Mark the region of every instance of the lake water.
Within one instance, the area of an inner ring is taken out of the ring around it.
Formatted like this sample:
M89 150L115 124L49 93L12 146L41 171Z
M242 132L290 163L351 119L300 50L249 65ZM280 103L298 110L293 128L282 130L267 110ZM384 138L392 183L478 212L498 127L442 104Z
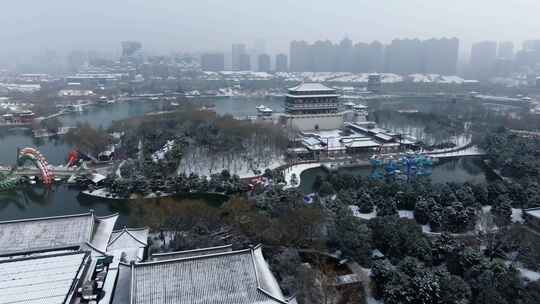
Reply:
M41 217L62 215L83 213L93 209L97 215L109 215L116 212L122 214L118 225L124 225L128 223L129 209L127 203L120 201L92 200L79 197L79 190L70 188L66 185L54 185L50 187L39 186L24 186L14 191L4 192L0 192L0 220L7 220L34 217Z
M50 189L39 186L27 186L12 192L0 193L0 220L60 215L82 213L92 209L99 215L105 215L118 212L121 216L117 223L118 227L129 224L131 211L129 202L114 201L98 199L90 199L79 196L79 190L70 188L65 185L53 185ZM0 164L9 165L16 163L16 147L35 147L42 152L51 164L61 164L65 163L69 150L73 148L59 140L35 140L29 134L22 131L14 131L0 130ZM73 114L61 117L64 126L74 126L78 122L87 122L94 126L108 128L113 121L141 115L145 113L162 109L162 104L153 102L124 102L102 107L95 107L81 114ZM240 117L256 115L256 106L262 104L271 108L278 112L282 110L282 99L263 99L231 98L215 100L194 100L193 103L215 105L216 112L220 114L229 114ZM434 181L484 181L486 176L482 168L473 161L463 160L444 162L434 168L432 177ZM316 176L326 174L320 169L306 171L302 176L302 182L301 189L308 193ZM369 175L369 168L345 169L355 174Z
M0 220L4 220L83 213L92 208L97 215L106 215L117 212L121 215L117 223L118 227L129 224L131 212L129 202L96 199L79 196L79 190L71 188L65 185L54 185L50 188L45 188L41 186L26 186L14 191L0 193ZM17 157L17 148L35 147L46 157L51 164L62 164L66 162L68 153L73 147L65 143L60 139L34 139L28 131L12 130L0 130L0 165L14 165ZM79 122L86 122L95 127L108 128L113 121L143 115L149 112L162 110L162 104L154 102L120 102L112 105L91 107L88 111L78 114L73 113L59 118L65 126L74 126ZM191 100L196 104L214 104L218 114L230 114L236 116L248 116L257 114L256 105L263 104L280 112L282 100L272 99L261 99L232 98L216 100Z
M14 131L5 130L0 129L0 164L5 165L15 164L17 156L17 147L35 147L44 155L51 164L63 164L66 162L68 153L73 147L64 143L62 140L54 139L35 139L28 133L20 130ZM113 121L144 115L145 113L163 110L163 104L158 102L121 102L105 106L95 106L82 113L72 113L59 117L64 126L74 126L78 123L88 123L93 126L107 128L111 125ZM262 104L278 111L282 110L282 101L278 99L258 99L236 98L213 100L208 99L198 100L191 100L190 102L201 105L210 104L215 105L215 109L218 114L230 114L236 116L245 117L257 114L256 106Z
M466 182L479 183L492 180L496 177L489 173L483 165L480 157L466 157L464 158L444 160L433 166L432 173L429 177L433 183L460 182ZM323 168L315 168L304 171L301 176L300 190L305 193L309 193L313 192L313 185L317 176L325 177L329 174ZM372 171L371 167L358 167L356 168L346 168L340 169L340 173L348 173L365 177L368 177Z

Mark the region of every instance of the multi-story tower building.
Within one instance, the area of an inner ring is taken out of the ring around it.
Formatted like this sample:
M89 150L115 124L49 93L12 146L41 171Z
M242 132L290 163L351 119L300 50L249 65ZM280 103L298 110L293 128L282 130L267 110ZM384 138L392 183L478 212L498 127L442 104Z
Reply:
M501 59L506 59L510 60L514 58L514 46L513 42L509 41L505 41L507 42L500 42L498 46L497 58Z
M335 89L330 88L321 84L315 83L305 83L289 89L287 96L286 94L285 108L286 113L291 114L311 114L334 113L338 112L338 99L339 95L337 94Z
M232 47L232 69L235 70L241 70L241 58L242 56L247 54L246 51L246 45L244 44L233 44Z
M494 67L497 56L497 42L491 41L486 41L482 42L476 43L472 46L471 53L470 66L472 74L474 77L480 80L485 80L494 75Z
M295 72L313 71L312 63L311 48L307 42L303 41L293 41L290 45L290 71Z
M423 60L424 58L422 41L418 39L395 39L386 47L385 54L385 64L387 72L401 74L403 75L415 73L423 73Z
M336 58L334 68L330 71L347 72L354 72L354 53L353 44L351 40L345 37L340 43L337 47L336 45L335 58Z
M321 84L315 83L304 83L289 89L285 99L285 117L289 126L302 130L336 129L342 127L344 113L339 112L339 96L335 89L330 88Z
M276 55L275 67L275 71L278 72L284 72L288 71L288 59L287 55L283 54L280 54Z
M271 69L271 60L269 55L267 54L262 54L258 56L258 71L265 72L269 72Z
M456 38L443 38L441 39L431 39L423 41L423 61L422 68L418 72L433 74L450 75L457 75L457 66L459 50L459 40Z
M244 71L250 71L251 69L251 56L247 54L241 54L239 58L239 65L237 70Z

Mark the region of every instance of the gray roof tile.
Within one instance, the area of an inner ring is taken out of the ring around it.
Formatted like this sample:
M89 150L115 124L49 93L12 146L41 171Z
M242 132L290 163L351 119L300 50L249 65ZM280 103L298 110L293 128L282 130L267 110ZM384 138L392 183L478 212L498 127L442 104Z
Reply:
M13 253L35 251L63 247L89 245L87 246L102 253L105 251L118 215L113 215L105 217L95 217L93 212L83 214L27 219L0 222L0 255L13 254Z
M162 261L174 259L186 258L204 255L223 253L230 252L232 251L232 245L226 245L224 246L220 246L191 250L172 252L162 253L158 253L152 254L152 261Z
M82 252L47 256L34 258L18 259L0 262L0 304L14 303L35 304L63 304L65 299L69 299L73 292L75 287L74 282L81 272L82 266L88 262L88 253Z
M15 252L37 250L48 248L61 247L75 245L80 245L90 241L92 235L94 219L91 213L77 215L34 219L0 222L0 254Z
M286 303L278 285L263 259L259 248L173 260L136 264L131 269L132 273L131 292L131 304L174 304L178 303L191 304L264 304ZM122 267L121 271L128 267Z

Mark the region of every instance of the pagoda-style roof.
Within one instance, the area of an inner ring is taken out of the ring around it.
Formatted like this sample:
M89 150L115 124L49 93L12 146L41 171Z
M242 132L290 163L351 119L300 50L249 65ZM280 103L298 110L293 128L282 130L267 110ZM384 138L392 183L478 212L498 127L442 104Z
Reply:
M126 262L137 261L142 261L144 257L144 251L148 244L149 228L143 228L133 229L124 227L123 230L113 231L107 246L107 253L113 255L117 259L124 258Z
M260 246L249 249L177 259L128 265L121 264L119 277L113 303L149 304L154 303L175 303L192 304L209 303L232 304L265 304L288 303L284 297L262 254Z
M289 87L289 92L293 93L300 93L305 92L309 93L316 92L324 92L329 93L331 94L336 92L336 90L332 88L326 86L320 83L302 83L294 87L290 88Z
M0 255L5 255L20 252L38 251L47 249L77 246L86 246L102 254L107 250L107 244L118 216L117 214L104 217L96 217L93 212L89 212L82 214L70 215L6 221L0 222Z
M174 259L187 258L197 256L230 252L232 251L232 244L229 245L212 247L192 250L180 251L175 252L157 253L152 254L152 261L161 261Z
M331 88L319 83L303 83L299 85L289 89L287 94L285 95L289 100L311 98L330 98L337 102L337 98L340 96L337 94L335 89Z
M0 261L0 303L50 304L67 303L71 303L77 286L80 281L81 277L90 263L89 252L79 252L65 253L57 254L53 253L49 255L25 258L18 258Z

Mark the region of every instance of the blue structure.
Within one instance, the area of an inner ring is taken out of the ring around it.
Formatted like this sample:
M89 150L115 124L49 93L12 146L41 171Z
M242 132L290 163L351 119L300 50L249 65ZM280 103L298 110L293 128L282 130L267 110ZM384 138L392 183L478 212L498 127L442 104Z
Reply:
M413 179L419 176L430 176L432 172L433 161L428 157L418 154L403 155L398 161L391 159L384 160L375 157L370 160L372 167L372 171L369 177L372 179L381 179L385 177L389 178L398 177L406 177L407 180Z
M371 158L370 161L372 168L371 174L369 176L370 179L377 179L375 180L382 179L384 176L384 174L379 170L382 164L382 162L380 159L376 158Z

